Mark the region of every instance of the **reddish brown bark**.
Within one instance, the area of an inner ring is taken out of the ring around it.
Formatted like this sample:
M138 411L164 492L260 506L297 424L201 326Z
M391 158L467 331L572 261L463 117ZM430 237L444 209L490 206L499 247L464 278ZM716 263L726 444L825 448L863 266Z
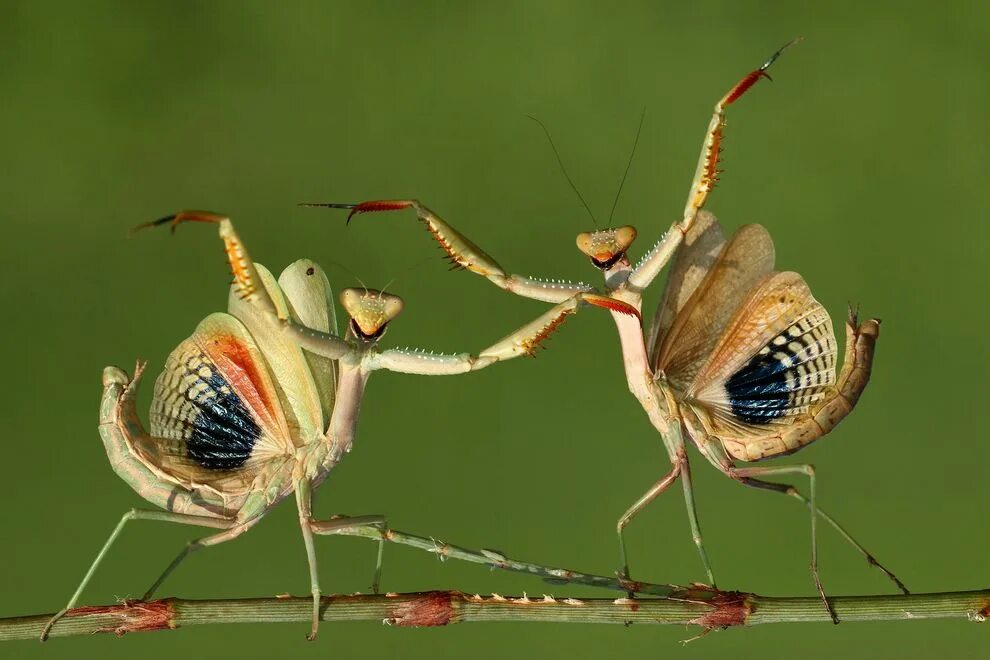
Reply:
M701 626L707 629L718 629L745 624L748 616L752 610L749 600L750 594L738 592L718 592L707 602L713 609L709 612L691 621L691 623Z
M114 617L120 622L115 625L102 628L97 632L111 632L119 636L132 632L173 629L178 627L175 621L175 612L172 599L165 599L148 602L128 601L116 605L102 606L89 606L74 608L66 613L65 617L81 617L97 615L109 615Z
M423 627L443 626L450 623L454 615L452 601L454 597L460 597L460 593L444 591L434 591L419 594L414 598L396 603L388 622L394 625L402 626Z

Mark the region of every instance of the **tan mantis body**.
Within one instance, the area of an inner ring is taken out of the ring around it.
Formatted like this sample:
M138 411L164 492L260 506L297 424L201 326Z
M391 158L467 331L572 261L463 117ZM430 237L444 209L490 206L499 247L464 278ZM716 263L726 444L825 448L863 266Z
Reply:
M645 332L638 317L613 313L620 339L627 383L663 439L672 467L617 521L624 575L629 574L622 532L631 519L678 478L682 480L692 534L712 585L714 578L698 525L683 435L687 434L709 462L729 477L746 485L784 493L802 500L811 510L812 553L811 568L819 593L837 623L818 576L816 514L821 516L906 592L899 580L882 566L832 518L817 508L814 469L809 465L758 467L738 467L735 461L753 461L794 452L832 429L855 405L869 378L879 323L871 319L860 325L852 312L846 326L847 342L844 366L835 378L835 342L829 317L797 274L773 272L773 245L766 231L755 225L742 228L727 242L714 216L701 210L716 181L725 108L752 86L781 52L777 51L763 66L747 75L715 104L683 215L634 268L625 255L637 233L629 226L580 234L576 244L604 274L605 294L640 311L643 293L673 256L677 256L663 299L650 326ZM556 303L592 289L587 285L548 286L541 281L508 274L485 252L417 200L393 200L348 204L319 204L352 210L350 214L412 208L455 263L515 294ZM810 477L810 499L793 488L761 478L797 473Z
M565 301L478 354L439 355L416 350L379 349L378 343L388 323L402 311L402 299L379 291L344 289L340 299L351 320L345 334L338 336L329 282L320 267L308 259L292 263L277 280L263 266L254 264L228 218L216 214L191 211L152 223L196 221L217 223L235 279L229 296L229 314L212 314L171 355L156 384L151 415L151 433L145 431L134 405L143 365L139 364L132 380L117 366L104 369L99 429L112 467L139 495L163 511L132 510L125 514L95 559L70 601L47 625L42 640L59 618L74 606L101 561L128 521L139 519L168 521L223 530L189 544L145 593L146 601L190 552L236 538L256 524L276 504L294 492L310 570L313 605L312 640L318 629L320 594L313 535L342 533L357 526L384 526L382 516L315 520L312 515L312 493L353 444L362 396L370 374L380 369L426 375L461 374L529 353L568 315L588 304L620 309L621 303L590 295ZM377 591L381 560L381 544L374 586Z

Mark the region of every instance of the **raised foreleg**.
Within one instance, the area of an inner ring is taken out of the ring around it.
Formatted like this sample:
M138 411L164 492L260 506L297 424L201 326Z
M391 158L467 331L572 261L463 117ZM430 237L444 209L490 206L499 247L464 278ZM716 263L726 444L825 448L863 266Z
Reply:
M488 254L419 201L415 200L381 200L351 204L317 203L305 205L349 209L348 222L355 215L372 212L401 210L411 208L416 212L418 219L425 224L450 261L454 269L465 269L483 276L500 288L520 296L553 303L559 303L579 293L592 291L593 287L584 283L573 283L561 280L532 278L508 273Z
M725 114L726 109L762 78L770 79L767 70L786 48L797 42L797 38L782 47L757 69L747 74L722 97L717 102L704 137L701 152L681 220L675 222L665 234L638 264L628 280L631 286L641 289L646 288L661 271L680 245L695 219L699 210L703 208L709 194L716 184L720 173L718 168L726 119Z

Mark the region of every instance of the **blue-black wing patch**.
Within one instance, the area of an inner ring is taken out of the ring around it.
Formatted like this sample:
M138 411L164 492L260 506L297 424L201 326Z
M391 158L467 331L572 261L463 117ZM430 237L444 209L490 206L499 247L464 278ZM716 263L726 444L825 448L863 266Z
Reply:
M191 433L187 441L187 451L189 456L202 466L212 470L231 470L242 466L249 458L253 448L262 432L241 400L222 376L214 371L206 380L199 376L188 391L197 390L201 392L196 401L200 410L192 421Z
M750 424L763 425L783 417L800 414L823 396L826 388L835 383L835 343L830 324L817 322L808 317L790 326L786 331L776 336L725 382L725 386L733 416L740 421Z
M260 352L241 323L229 315L215 313L202 322L192 337L182 342L170 355L163 371L156 382L150 417L151 433L161 451L210 471L230 471L242 469L250 461L265 460L291 447L277 394Z

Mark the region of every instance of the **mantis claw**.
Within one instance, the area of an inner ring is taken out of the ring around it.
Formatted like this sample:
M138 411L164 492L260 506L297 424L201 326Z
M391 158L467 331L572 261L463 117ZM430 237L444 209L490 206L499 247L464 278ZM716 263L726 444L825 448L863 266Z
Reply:
M635 317L642 321L641 312L634 306L612 297L591 293L579 294L580 299L588 304Z
M301 207L316 208L352 209L359 205L358 204L352 203L339 203L307 202L303 202L296 204Z
M765 72L780 56L783 52L792 46L803 41L803 36L797 36L785 44L769 57L765 63L761 66L759 70Z
M131 234L135 233L143 229L154 227L170 222L174 222L176 215L172 215L166 216L153 221L142 223L134 227L130 231ZM174 225L172 230L174 233Z
M411 207L419 207L418 203L414 201L404 200L381 200L379 201L369 201L356 204L344 203L334 203L330 202L326 203L319 202L315 203L302 203L298 206L318 208L349 209L350 211L345 222L348 225L353 217L362 213L400 210Z
M757 69L746 75L720 102L719 107L723 108L729 105L739 98L751 87L762 78L773 81L767 70L780 56L785 50L801 41L803 37L796 37L777 50Z
M170 230L174 234L179 224L186 222L202 222L218 224L227 218L224 215L207 211L185 210L178 213L166 216L153 221L143 223L132 228L131 234L144 229L159 226L167 223L170 224Z

